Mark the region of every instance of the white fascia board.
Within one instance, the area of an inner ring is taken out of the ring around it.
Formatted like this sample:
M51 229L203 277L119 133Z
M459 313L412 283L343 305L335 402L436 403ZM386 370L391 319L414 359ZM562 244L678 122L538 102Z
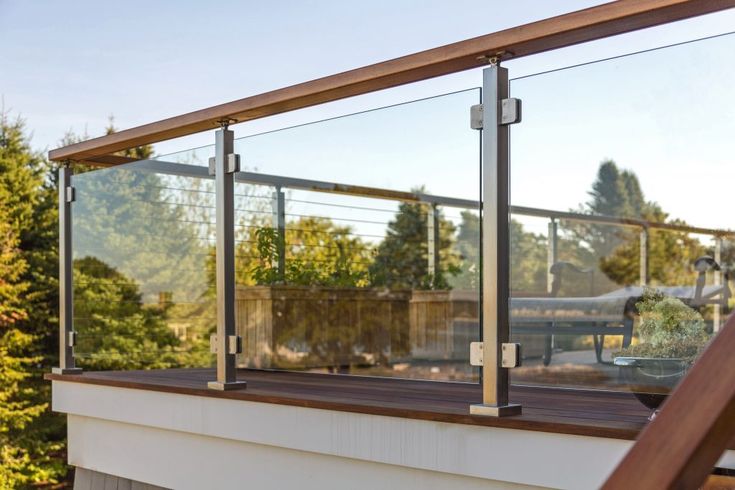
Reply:
M558 488L597 488L623 457L633 442L614 439L457 424L263 403L58 381L53 381L53 410L68 414L185 433L320 454L498 481Z

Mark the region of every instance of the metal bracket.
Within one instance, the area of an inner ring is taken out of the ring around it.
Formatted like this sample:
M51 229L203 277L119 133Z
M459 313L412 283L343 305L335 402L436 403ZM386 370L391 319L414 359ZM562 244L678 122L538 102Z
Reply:
M470 365L475 366L483 366L483 342L470 342Z
M471 106L470 111L470 123L471 129L479 130L483 129L484 107L482 104L479 104Z
M521 344L517 343L503 343L501 347L501 367L508 368L513 368L521 366Z
M226 173L235 173L240 171L240 154L228 154L226 157ZM215 157L210 157L208 161L209 175L216 175L216 161Z
M238 354L242 353L242 337L236 335L228 336L227 350L227 354ZM210 335L210 353L216 354L218 351L217 334Z
M514 98L501 99L501 119L500 124L505 125L513 124L521 122L522 114L522 103L520 99Z
M521 122L522 116L522 100L515 98L508 98L500 100L500 119L499 124L504 125L508 125ZM484 128L484 108L483 104L477 104L470 107L470 125L472 129L480 130Z
M227 130L230 124L234 124L237 123L237 120L232 118L226 117L225 117L216 121L222 130L223 129Z
M67 203L70 203L75 201L75 188L71 186L67 186L65 190L65 199Z
M521 345L517 343L503 343L501 347L501 367L506 368L510 368L519 367L521 364ZM470 364L473 366L484 366L483 351L484 349L483 342L471 342L470 347Z

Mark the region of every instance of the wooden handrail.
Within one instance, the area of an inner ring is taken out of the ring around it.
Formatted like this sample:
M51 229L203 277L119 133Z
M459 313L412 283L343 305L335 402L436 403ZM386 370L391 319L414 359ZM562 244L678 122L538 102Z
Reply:
M215 128L221 120L247 121L461 71L486 65L489 57L499 56L503 59L517 58L667 23L734 7L735 0L621 0L508 29L288 87L151 123L49 151L49 159L57 161L86 161L92 163L99 157L137 146L150 144Z
M735 349L735 315L731 315L727 322L679 385L668 398L657 417L642 431L636 443L626 455L603 486L603 490L628 490L633 488L658 489L696 489L703 483L735 434L735 365L732 360Z

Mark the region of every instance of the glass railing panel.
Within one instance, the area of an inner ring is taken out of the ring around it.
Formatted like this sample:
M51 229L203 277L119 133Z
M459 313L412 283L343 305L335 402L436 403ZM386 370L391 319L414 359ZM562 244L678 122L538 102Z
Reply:
M469 342L479 340L478 250L479 134L468 127L468 108L479 101L479 90L470 90L236 140L236 152L241 155L243 170L236 179L238 332L243 336L244 351L237 364L243 367L307 370L317 372L470 381L478 380L477 369L469 366Z
M424 188L426 193L474 199L479 197L479 184L476 165L479 151L479 134L469 128L468 107L479 102L479 88L419 100L242 138L236 140L235 149L241 156L245 170L277 175L402 191Z
M735 67L722 62L722 56L735 48L735 36L728 35L516 79L511 82L512 96L523 100L523 121L512 128L511 197L513 206L548 210L548 222L558 212L557 262L569 264L558 269L561 279L558 289L546 288L536 295L514 287L511 303L511 330L544 341L542 358L527 352L525 366L511 371L512 383L622 390L662 395L678 382L724 320L731 307L729 273L733 221L728 214L728 184L733 170L732 134L735 96L730 88L735 77ZM511 248L510 264L524 264L512 269L511 284L529 281L519 275L549 269L549 260L542 250L549 247L549 235L529 218L517 217L523 239Z
M214 212L214 181L198 175L177 174L177 170L162 162L143 161L74 175L75 200L72 205L73 227L74 326L77 333L75 356L78 365L87 370L168 368L210 366L209 335L216 325L213 282Z
M161 155L154 156L153 159L169 162L204 167L208 167L209 159L215 155L215 148L213 144L199 147Z

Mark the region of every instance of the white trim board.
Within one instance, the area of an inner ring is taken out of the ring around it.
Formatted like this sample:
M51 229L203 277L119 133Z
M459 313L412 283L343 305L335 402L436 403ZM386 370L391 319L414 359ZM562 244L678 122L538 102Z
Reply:
M333 457L348 465L354 464L346 459L484 480L488 484L500 482L561 488L597 489L633 443L622 440L427 421L262 403L57 381L53 381L53 410L70 414L70 463L91 469L164 486L183 489L166 481L155 481L115 470L115 464L122 470L153 463L137 444L119 442L128 439L119 437L126 430L146 438L146 443L165 451L174 451L168 444L182 444L182 449L191 440L178 433L197 436L199 452L187 452L182 464L189 458L195 458L186 472L197 471L214 476L210 468L219 467L217 447L230 447L233 442L246 444L240 449L252 457L255 449L267 453L280 449L300 452L302 460L292 463L299 466L311 460L314 454ZM156 464L156 472L165 473L183 470ZM105 459L105 468L87 466L98 459ZM309 468L303 467L304 476L312 474ZM156 443L156 437L167 444ZM94 425L94 430L81 430ZM122 449L121 457L113 458Z
M177 490L257 489L262 490L296 488L303 490L347 489L352 490L400 489L445 490L449 489L476 490L521 490L539 488L463 476L325 455L226 439L214 438L194 434L69 415L70 461L78 466L106 473L114 472L136 480Z

